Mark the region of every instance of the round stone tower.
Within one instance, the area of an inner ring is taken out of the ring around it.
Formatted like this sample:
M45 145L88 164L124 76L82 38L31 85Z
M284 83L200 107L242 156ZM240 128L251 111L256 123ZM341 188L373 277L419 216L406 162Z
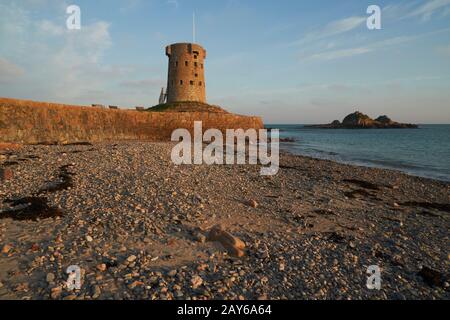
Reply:
M167 103L176 102L193 101L206 103L206 99L204 69L204 61L206 57L206 50L199 45L190 43L178 43L166 46L166 54L169 58L167 93Z

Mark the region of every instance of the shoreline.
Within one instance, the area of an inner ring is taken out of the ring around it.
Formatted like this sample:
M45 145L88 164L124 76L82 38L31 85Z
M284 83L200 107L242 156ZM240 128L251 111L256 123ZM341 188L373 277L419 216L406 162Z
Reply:
M173 143L120 142L82 145L54 146L26 146L3 153L0 166L11 170L14 176L0 185L0 299L247 299L445 299L450 287L447 270L450 199L450 183L414 176L392 170L356 166L281 152L280 157L280 173L272 177L259 176L259 166L246 165L194 166L175 166L169 161ZM218 224L245 243L245 255L239 259L232 257L220 243L208 240L209 229ZM79 265L82 270L82 289L74 292L64 289L65 269L71 265ZM382 287L380 291L366 289L367 266L379 265L382 271ZM36 220L17 220L17 209L23 214L47 213ZM16 204L23 198L29 203L31 197L41 198L33 206Z
M291 151L284 147L280 145L280 154L283 153L289 155L307 158L314 160L318 160L334 162L334 163L339 164L361 167L369 169L380 169L408 175L408 176L413 177L426 179L438 182L450 183L450 178L437 178L437 177L421 175L406 171L399 168L389 167L391 166L385 166L377 164L369 165L371 164L362 160L359 162L356 160L347 160L329 159L325 157L322 158L318 156L313 156L305 154L297 153Z

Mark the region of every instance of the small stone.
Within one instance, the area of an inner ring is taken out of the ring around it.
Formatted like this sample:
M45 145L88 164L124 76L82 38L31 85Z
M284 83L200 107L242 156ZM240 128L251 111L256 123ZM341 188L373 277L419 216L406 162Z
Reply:
M284 271L285 269L285 264L284 263L280 263L279 266L279 271Z
M53 299L57 299L61 296L62 290L62 288L60 287L56 287L51 289L51 298Z
M12 247L12 246L7 244L3 246L2 251L3 254L7 254L11 251Z
M106 264L102 263L102 264L97 265L97 267L96 267L99 271L103 272L106 271L107 267Z
M52 273L48 273L46 277L46 281L49 283L53 283L55 279L55 275Z
M131 263L135 261L137 258L135 255L132 255L127 258L127 262Z
M69 295L65 297L64 296L63 300L74 300L78 297L75 295Z
M93 241L93 238L89 235L86 236L86 241L91 242Z
M203 284L203 280L199 275L198 277L197 275L193 277L191 281L192 287L194 289L196 289Z
M135 281L128 286L129 289L133 289L139 286L144 286L144 283L140 281Z
M101 294L101 290L99 286L98 285L94 285L92 289L92 297L93 299L97 299Z
M169 277L173 277L177 274L177 270L172 270L167 273L167 274Z
M254 200L250 200L249 203L249 205L253 208L257 208L258 207L258 203Z
M227 250L229 254L235 257L241 258L245 255L244 250L246 246L244 242L238 238L225 231L222 225L216 225L209 231L208 238L207 236L208 241L216 241L221 243L223 247Z
M200 243L205 243L207 239L206 236L200 233L197 233L195 236L196 241Z

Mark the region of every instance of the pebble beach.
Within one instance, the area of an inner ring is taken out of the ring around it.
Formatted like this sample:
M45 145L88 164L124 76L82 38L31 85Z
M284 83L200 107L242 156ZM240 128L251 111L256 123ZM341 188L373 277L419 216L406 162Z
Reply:
M173 143L121 142L112 143L47 146L39 145L0 151L0 166L7 174L0 184L0 299L56 299L197 300L220 299L242 300L291 299L448 299L450 288L448 276L450 191L450 183L406 175L396 171L355 166L283 153L280 158L280 172L274 176L260 176L260 167L256 165L173 165L170 158ZM212 227L219 226L245 244L242 257L235 257L220 243L207 237ZM65 287L67 266L78 265L83 273L81 290L70 291ZM381 290L369 290L366 285L368 267L374 265L381 268Z

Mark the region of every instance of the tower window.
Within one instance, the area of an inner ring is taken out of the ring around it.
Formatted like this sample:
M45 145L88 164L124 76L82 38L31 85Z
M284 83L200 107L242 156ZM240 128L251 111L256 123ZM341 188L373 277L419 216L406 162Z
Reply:
M198 65L198 63L196 62L194 62L194 66L197 67Z
M199 84L199 86L202 86L202 81L200 81Z
M199 57L196 55L194 55L194 59L197 59Z
M198 74L196 72L195 77L198 77Z
M194 85L194 81L190 81L190 85Z
M183 85L183 80L180 80L180 85Z
M176 63L176 67L178 67L178 61L176 61L175 65Z
M204 66L203 65L202 63L201 66L202 70Z
M188 61L185 61L185 66L188 66Z

